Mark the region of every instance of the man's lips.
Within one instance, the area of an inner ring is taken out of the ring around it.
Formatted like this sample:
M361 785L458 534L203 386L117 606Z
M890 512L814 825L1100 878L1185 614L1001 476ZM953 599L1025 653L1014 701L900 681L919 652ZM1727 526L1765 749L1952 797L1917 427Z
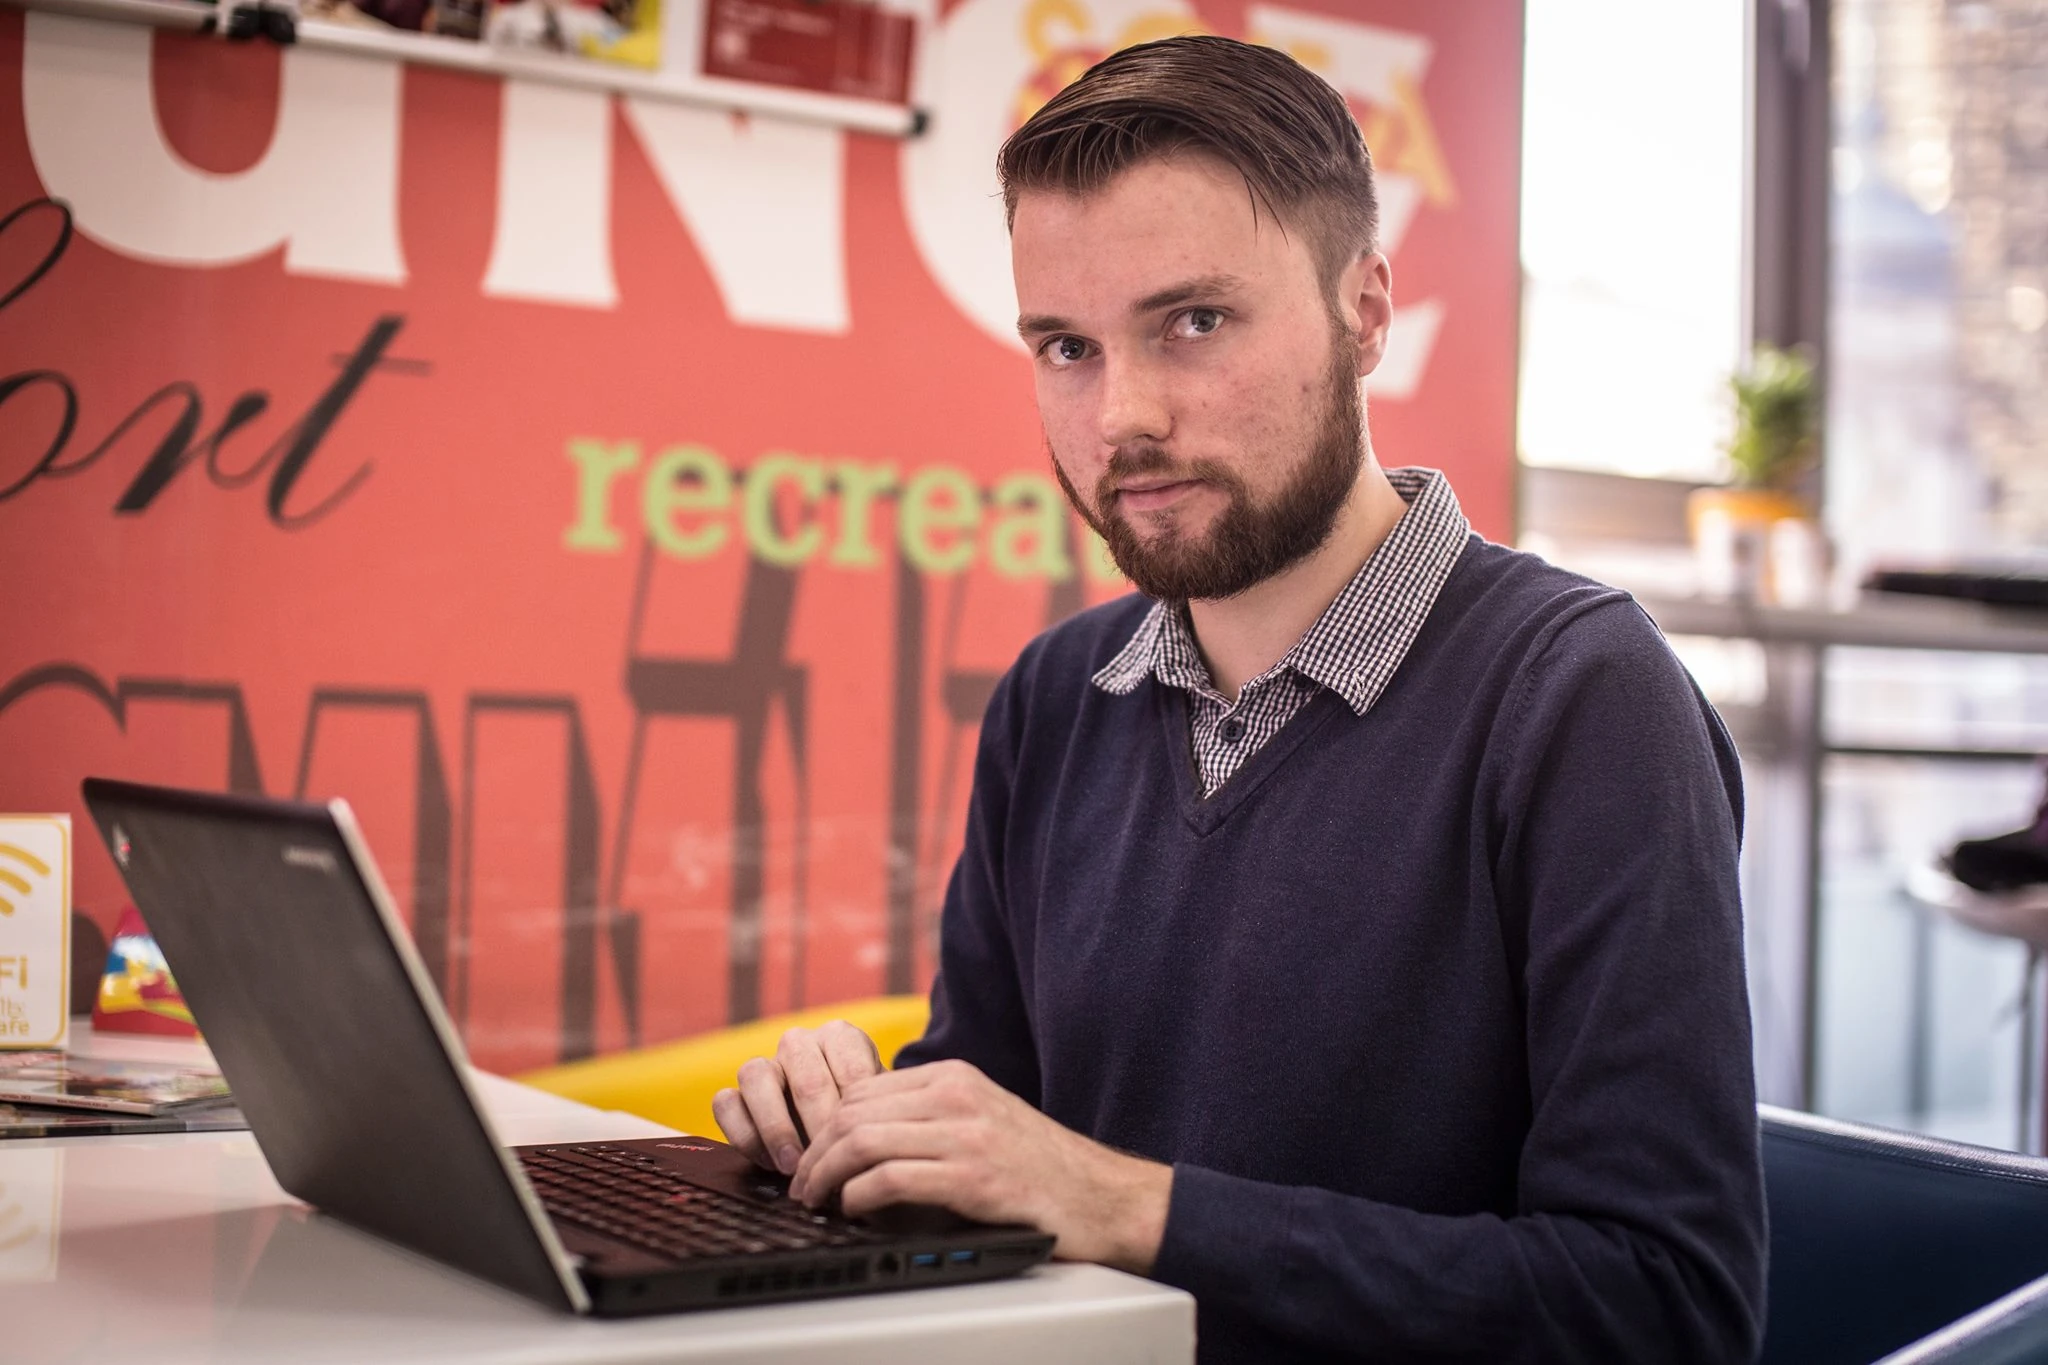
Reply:
M1203 485L1199 478L1169 481L1142 481L1120 485L1117 491L1117 503L1126 510L1140 513L1165 508Z

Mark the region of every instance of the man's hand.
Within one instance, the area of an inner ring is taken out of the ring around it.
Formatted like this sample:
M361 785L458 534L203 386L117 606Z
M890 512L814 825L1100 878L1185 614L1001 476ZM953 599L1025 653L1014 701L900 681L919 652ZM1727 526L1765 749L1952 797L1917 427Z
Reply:
M962 1061L944 1061L869 1077L845 1086L828 1121L810 1128L813 1140L796 1170L791 1193L815 1207L839 1190L845 1213L856 1217L893 1203L937 1204L982 1221L1028 1224L1057 1236L1056 1257L1092 1261L1142 1274L1150 1272L1163 1235L1171 1192L1172 1168L1115 1151L1063 1127Z
M729 1141L758 1165L794 1175L804 1148L803 1135L822 1132L840 1106L842 1091L850 1084L884 1072L876 1047L864 1032L841 1019L814 1029L793 1028L783 1035L774 1058L751 1058L739 1068L737 1088L722 1089L712 1098L714 1116Z

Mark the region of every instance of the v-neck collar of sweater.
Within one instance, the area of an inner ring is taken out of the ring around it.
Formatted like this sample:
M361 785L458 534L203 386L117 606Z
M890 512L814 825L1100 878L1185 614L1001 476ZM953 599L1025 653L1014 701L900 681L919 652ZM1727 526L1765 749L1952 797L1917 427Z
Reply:
M1183 818L1199 838L1217 830L1243 802L1283 766L1290 755L1309 737L1349 710L1339 694L1325 689L1315 694L1265 743L1246 758L1223 784L1205 798L1189 738L1188 695L1179 688L1154 683L1155 709L1171 761L1175 791Z

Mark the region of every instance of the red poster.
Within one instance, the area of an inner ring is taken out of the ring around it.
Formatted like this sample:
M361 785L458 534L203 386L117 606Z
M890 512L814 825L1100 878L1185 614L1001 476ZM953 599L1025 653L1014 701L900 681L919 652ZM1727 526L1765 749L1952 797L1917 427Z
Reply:
M907 101L915 22L912 14L889 10L870 0L706 0L702 63L706 74L899 103Z
M353 803L476 1059L504 1070L669 1038L738 1018L927 983L943 883L958 844L982 700L1022 643L1053 620L1120 591L1050 480L1015 319L991 160L999 139L1084 64L1120 45L1198 26L1278 44L1329 76L1352 100L1377 156L1398 309L1390 358L1368 384L1371 430L1383 461L1445 468L1479 529L1506 534L1512 473L1520 10L1506 0L1188 7L1157 0L965 0L921 32L914 95L932 126L913 141L318 51L237 44L46 14L0 13L0 808L72 812L86 773ZM124 894L104 852L80 839L75 903L109 928Z

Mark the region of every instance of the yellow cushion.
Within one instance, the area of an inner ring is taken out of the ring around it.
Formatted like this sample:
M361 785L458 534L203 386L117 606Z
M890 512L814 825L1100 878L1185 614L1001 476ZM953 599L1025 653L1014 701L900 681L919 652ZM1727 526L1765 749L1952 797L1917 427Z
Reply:
M752 1056L772 1056L783 1033L791 1027L814 1027L844 1018L870 1035L883 1059L891 1061L902 1045L922 1035L929 1015L927 997L907 995L848 1001L767 1018L662 1044L529 1072L516 1078L525 1083L600 1109L630 1112L686 1133L721 1136L710 1107L713 1094L732 1084L740 1064Z

